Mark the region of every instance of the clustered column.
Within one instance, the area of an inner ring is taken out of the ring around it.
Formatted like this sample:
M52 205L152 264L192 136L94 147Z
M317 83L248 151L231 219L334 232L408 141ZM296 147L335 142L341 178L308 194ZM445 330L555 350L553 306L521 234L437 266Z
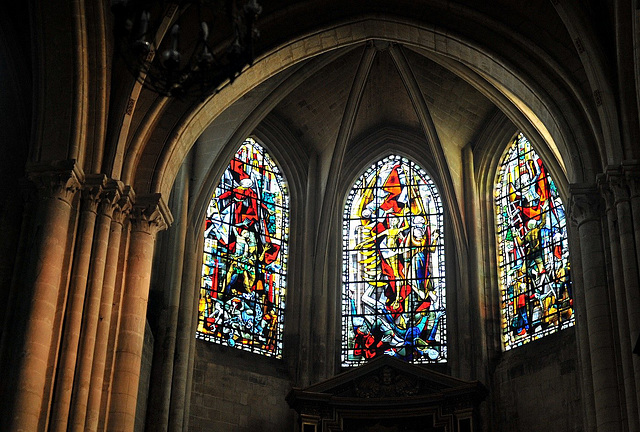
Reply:
M583 339L582 346L588 347L591 360L591 377L593 384L595 407L595 414L597 430L621 430L622 418L618 393L618 379L617 375L613 328L610 320L611 314L608 291L607 270L605 259L602 226L604 211L598 191L594 188L579 189L574 187L571 196L571 217L578 231L582 269L582 277L585 305L576 305L585 309L588 329L578 329Z
M578 327L581 343L591 364L590 381L593 385L593 395L595 402L595 415L598 430L640 430L638 414L640 410L640 399L637 394L640 387L640 356L632 354L640 334L640 224L640 191L638 187L640 175L640 165L634 161L608 167L598 179L599 190L576 187L572 189L571 203L572 219L577 225L582 266L582 280L585 299L583 307L586 314L586 326ZM606 211L602 207L602 202L606 203ZM616 374L618 363L621 370Z
M640 288L635 235L634 231L640 228L637 222L633 219L640 220L640 216L636 213L635 218L632 211L631 198L628 180L620 169L610 169L607 176L608 187L613 191L614 201L618 222L620 253L621 274L624 284L625 297L616 305L616 310L620 313L627 316L627 322L620 323L619 332L628 334L629 338L620 340L621 350L632 352L633 347L640 334ZM640 358L632 355L633 367L633 376L625 377L634 383L636 389L640 388ZM637 405L638 401L633 395L629 395L630 399ZM629 413L630 418L632 414L639 412L635 410Z
M120 316L120 321L113 378L108 422L107 429L117 431L134 429L135 415L143 347L145 324L154 246L157 232L168 226L172 221L167 219L168 209L161 209L160 195L143 198L138 197L130 215L130 240Z
M616 206L616 197L610 186L606 176L601 176L599 180L600 189L606 204L607 236L611 259L610 269L612 274L615 305L622 305L626 303L625 283L623 275L622 254L618 214ZM639 430L636 392L636 387L634 379L634 370L630 340L629 318L627 308L617 308L617 319L618 337L620 341L620 358L622 369L622 376L624 388L624 399L630 430Z
M69 429L73 430L84 431L86 418L89 389L92 384L91 377L94 360L94 355L102 293L104 282L107 255L112 217L115 207L122 193L121 186L117 181L103 182L94 234L91 265L89 272L84 309L82 317L82 331L78 351L76 373L74 384Z
M89 389L85 425L85 431L98 431L99 419L104 418L105 414L100 408L107 405L102 403L104 394L108 394L108 388L104 387L107 361L107 355L109 344L109 337L112 324L111 318L113 314L113 308L119 258L122 247L123 226L124 220L128 217L131 207L131 191L128 187L121 195L115 204L111 220L108 244L106 255L104 276L100 303L99 318L96 333L95 347L93 357L93 366L91 372L91 385Z
M86 291L89 269L92 258L92 248L98 205L102 191L103 179L87 179L81 194L81 204L72 265L72 274L65 311L62 341L57 371L50 429L54 431L66 431L67 427L77 360L78 346L82 324Z
M156 234L172 222L171 214L159 193L136 197L131 188L103 175L83 175L73 161L63 161L41 167L32 167L29 178L37 190L29 219L33 221L22 236L31 240L24 262L23 277L12 285L12 293L18 306L14 320L24 326L15 330L22 340L17 350L21 355L13 359L8 351L1 354L18 372L3 389L9 389L11 395L5 397L10 414L6 414L7 430L17 431L56 430L133 430L141 363L152 260Z
M27 318L22 353L17 369L16 397L13 403L13 414L11 420L11 430L34 431L42 429L43 411L48 411L48 398L45 390L52 346L55 341L55 319L59 301L60 291L67 288L62 286L68 240L72 226L70 222L73 214L72 207L76 194L80 187L79 176L73 165L32 171L29 177L38 188L35 227L30 227L34 232L31 254L25 269L26 280L20 288L24 288L23 293L30 294L30 314Z

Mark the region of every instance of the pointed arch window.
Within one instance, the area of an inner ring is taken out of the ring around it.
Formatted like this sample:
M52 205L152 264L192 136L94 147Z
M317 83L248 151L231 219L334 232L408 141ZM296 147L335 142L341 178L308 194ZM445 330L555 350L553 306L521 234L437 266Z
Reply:
M507 350L574 325L574 316L565 210L557 189L542 160L524 135L519 134L512 140L500 166L495 187L495 199L499 278L501 298L503 348Z
M197 338L257 353L280 358L282 354L283 319L284 315L289 225L289 200L285 181L273 159L255 140L248 138L243 143L224 172L209 204L205 221L203 266L200 295Z
M446 333L446 306L443 219L442 202L436 186L425 170L406 158L396 155L391 155L373 164L357 180L348 195L343 215L342 359L342 366L356 366L381 355L390 355L415 363L432 363L445 362L447 358Z

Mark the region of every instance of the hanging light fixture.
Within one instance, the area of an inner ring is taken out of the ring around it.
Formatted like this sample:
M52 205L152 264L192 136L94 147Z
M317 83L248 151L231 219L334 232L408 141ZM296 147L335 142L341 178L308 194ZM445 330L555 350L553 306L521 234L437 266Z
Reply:
M251 65L254 57L253 50L254 41L259 35L255 23L262 9L256 0L112 0L116 52L123 60L129 70L144 87L162 95L184 98L197 97L203 99L219 90L220 86L227 81L232 82L247 65Z

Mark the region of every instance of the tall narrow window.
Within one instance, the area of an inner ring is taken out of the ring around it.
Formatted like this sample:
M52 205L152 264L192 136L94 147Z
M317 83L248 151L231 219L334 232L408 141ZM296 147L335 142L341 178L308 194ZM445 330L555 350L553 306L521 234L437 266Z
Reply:
M508 350L573 325L574 318L565 211L555 184L547 172L544 164L525 137L520 133L511 143L499 170L495 191L499 275L501 295L503 349Z
M347 198L343 219L342 365L355 366L381 355L390 355L415 363L430 363L445 362L447 358L446 339L446 321L445 272L443 234L443 214L440 196L434 183L424 170L404 157L391 155L372 165L355 183Z
M241 146L225 171L210 201L205 222L203 268L199 307L197 338L257 353L280 358L282 354L283 319L284 315L287 259L287 244L289 228L288 213L289 204L286 184L276 164L258 143L249 138Z

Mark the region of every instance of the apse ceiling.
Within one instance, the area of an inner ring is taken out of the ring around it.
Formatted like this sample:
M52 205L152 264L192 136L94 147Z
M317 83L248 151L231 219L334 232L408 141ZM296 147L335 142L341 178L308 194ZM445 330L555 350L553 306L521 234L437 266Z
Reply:
M551 4L545 0L536 0L517 6L506 0L499 2L505 7L495 8L472 2L453 9L453 3L424 0L417 3L404 2L396 7L403 15L439 29L435 34L454 34L457 40L471 41L474 53L484 51L496 60L496 70L516 71L505 78L511 87L503 86L502 75L486 75L487 66L479 60L442 48L418 48L423 45L369 39L362 42L340 46L294 64L263 81L214 118L199 139L196 147L195 168L203 182L198 187L203 196L209 194L225 164L217 161L228 161L240 142L255 131L278 131L271 139L284 132L288 143L298 147L299 153L317 158L321 189L326 187L328 178L338 173L330 166L345 163L341 156L382 129L413 137L437 165L439 178L448 177L457 196L455 200L462 204L462 157L465 146L475 146L494 124L510 122L540 141L546 141L555 157L559 156L551 135L530 109L543 107L542 114L553 127L557 121L549 116L542 103L543 97L530 97L535 90L526 85L546 77L547 67L552 69L548 76L580 86L587 81L579 65L579 58L572 54L573 42ZM271 46L279 46L304 35L306 18L317 15L319 29L326 20L335 22L334 11L346 19L356 13L348 7L336 10L321 2L302 2L290 7L276 1L267 5L261 25L266 35L272 35ZM392 13L388 2L375 1L367 3L369 12ZM292 25L283 27L280 17L291 13L296 19L286 20ZM538 49L538 43L550 48L543 52ZM439 43L447 45L444 36Z
M319 70L290 92L268 115L275 117L288 126L300 143L319 153L323 153L335 144L340 122L350 114L345 112L348 97L353 88L356 71L363 58L365 47L361 46L350 50ZM465 81L428 58L408 49L396 46L395 50L401 50L425 100L445 153L459 153L461 148L470 143L495 109L492 103ZM360 103L353 107L355 120L350 136L353 142L370 135L382 127L406 131L418 135L424 135L416 109L386 43L376 42L374 46L376 52L366 78Z
M285 129L302 152L310 156L314 154L318 156L321 190L326 186L333 160L353 144L366 139L382 129L416 137L417 142L432 159L438 161L441 171L438 175L447 177L458 194L456 199L462 206L462 148L471 143L480 134L490 118L496 115L497 109L493 103L466 81L425 55L402 46L381 41L369 41L362 44L331 51L293 67L267 80L239 100L213 121L201 137L195 162L204 171L210 170L200 190L207 195L219 177L212 169L212 162L220 155L224 161L230 158L222 149L235 150L239 142L264 123L263 130L277 125L280 130ZM435 137L428 138L430 123L435 131Z

